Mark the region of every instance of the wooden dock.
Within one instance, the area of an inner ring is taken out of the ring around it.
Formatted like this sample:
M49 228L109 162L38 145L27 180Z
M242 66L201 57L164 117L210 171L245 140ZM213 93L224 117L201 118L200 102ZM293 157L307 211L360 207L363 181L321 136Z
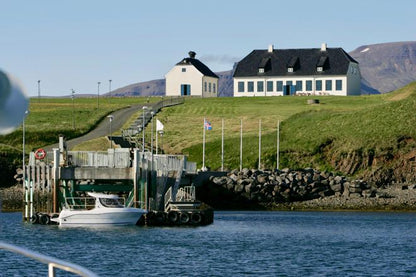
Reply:
M143 152L138 149L121 148L109 149L105 152L81 151L67 151L64 138L60 136L59 147L52 150L42 159L37 159L34 152L30 154L29 162L24 171L24 220L36 223L49 224L51 216L56 216L63 207L69 207L68 199L85 196L86 192L100 192L116 194L124 198L126 207L140 207L149 211L144 223L150 225L202 225L212 223L213 219L212 210L203 206L196 198L194 185L191 181L197 174L195 163L187 161L186 157L182 155L156 155L149 152Z

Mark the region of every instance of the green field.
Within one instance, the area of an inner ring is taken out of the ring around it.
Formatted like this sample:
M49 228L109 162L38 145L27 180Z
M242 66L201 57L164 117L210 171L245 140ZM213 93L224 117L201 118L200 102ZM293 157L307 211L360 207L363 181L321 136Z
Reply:
M157 116L165 125L166 130L164 148L173 153L187 153L192 161L197 161L201 166L202 156L203 119L205 117L211 122L213 129L206 132L206 165L216 170L221 167L221 123L223 118L225 125L225 159L224 166L229 169L239 168L240 126L240 120L243 120L243 167L258 167L258 149L259 119L262 125L262 167L272 168L276 166L276 144L277 136L276 131L277 121L281 121L281 136L280 145L282 153L281 160L281 166L318 166L325 167L330 166L324 161L308 161L311 155L317 154L321 146L330 142L337 147L337 151L345 152L358 149L372 149L389 146L398 136L414 136L414 132L410 128L416 121L413 115L415 92L414 84L392 94L351 97L324 96L318 97L270 97L238 98L188 99L184 105L166 109ZM307 99L319 99L320 105L307 105ZM296 155L301 156L294 160Z
M121 108L134 104L138 104L147 102L149 98L141 97L107 98L99 98L99 102L97 106L97 98L75 98L73 103L70 98L44 98L40 99L34 98L30 99L29 111L30 112L25 121L26 139L26 151L29 152L34 149L56 143L58 139L59 134L65 135L68 139L76 137L86 133L95 127L98 122L112 112ZM0 136L0 151L22 151L22 126L18 130L8 135ZM150 101L159 101L160 98L150 98Z
M261 168L276 168L276 127L279 120L281 123L280 136L280 167L313 167L332 170L343 170L341 163L355 155L362 157L375 157L379 155L389 155L394 157L398 152L409 153L413 150L416 133L416 82L397 91L382 95L347 97L321 96L222 98L203 99L199 98L187 98L185 104L164 109L156 116L165 126L162 149L167 153L186 153L190 161L197 161L199 168L202 164L203 118L211 122L213 129L206 132L206 165L214 169L221 168L221 121L225 122L225 169L239 168L240 126L241 119L243 123L243 167L258 167L258 147L259 119L262 125L262 137ZM56 98L52 99L31 99L30 112L26 121L26 130L27 152L36 148L55 143L59 134L63 134L68 138L76 137L89 131L103 118L113 111L133 104L146 102L148 98L102 98L98 110L96 98L75 98L73 107L71 99ZM0 152L9 156L15 152L14 160L18 165L22 147L22 128L10 134L0 137ZM307 105L307 99L318 99L320 104ZM360 169L354 168L343 173L357 173ZM147 127L146 134L148 143L151 138ZM75 129L73 125L73 111L75 119ZM160 101L156 97L150 101ZM162 139L158 139L161 146Z

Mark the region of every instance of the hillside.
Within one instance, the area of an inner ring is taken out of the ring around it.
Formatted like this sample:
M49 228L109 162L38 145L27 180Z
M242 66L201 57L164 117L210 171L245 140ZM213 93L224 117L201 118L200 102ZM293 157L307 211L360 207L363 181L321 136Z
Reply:
M209 118L214 130L207 132L206 157L206 165L217 170L221 165L220 159L221 147L221 119L225 120L225 167L231 169L239 167L239 144L240 119L243 119L243 166L256 168L258 164L258 132L259 120L262 119L262 167L271 168L276 167L276 122L281 119L281 167L301 168L308 167L337 171L350 176L359 176L382 185L392 181L415 181L416 177L414 165L416 157L416 128L416 115L414 111L416 104L416 83L413 83L393 93L356 97L317 97L321 104L317 105L306 105L308 97L261 97L238 99L231 98L207 99L201 104L202 99L188 99L184 105L164 110L158 117L166 126L164 149L169 152L178 153L187 153L190 160L195 161L201 166L202 156L202 123L204 117Z
M349 54L360 63L360 67L362 76L366 85L377 90L382 93L389 92L404 86L416 80L416 44L415 40L410 42L400 42L376 44L360 46Z

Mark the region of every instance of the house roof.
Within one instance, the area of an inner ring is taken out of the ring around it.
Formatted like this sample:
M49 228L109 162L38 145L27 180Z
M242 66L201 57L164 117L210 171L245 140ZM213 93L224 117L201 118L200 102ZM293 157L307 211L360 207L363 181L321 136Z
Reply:
M207 66L197 59L189 57L190 58L185 58L175 65L180 65L178 66L185 65L192 65L205 76L213 77L215 78L219 78L215 73L210 70Z
M267 50L254 50L239 62L234 73L233 77L266 76L297 76L320 75L345 75L348 70L350 62L359 64L341 48L326 48L326 51L323 51L319 48L314 48L310 49L276 49L271 52ZM266 60L270 61L270 65L264 71L264 73L259 73L258 69L264 67ZM316 67L323 67L323 71L318 72ZM288 72L288 67L294 68L293 72Z

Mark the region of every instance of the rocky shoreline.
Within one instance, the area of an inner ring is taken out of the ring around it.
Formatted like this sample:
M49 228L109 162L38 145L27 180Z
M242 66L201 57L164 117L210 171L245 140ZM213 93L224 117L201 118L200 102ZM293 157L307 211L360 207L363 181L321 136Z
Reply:
M416 211L416 184L394 184L387 186L376 186L363 180L351 180L345 177L328 172L308 169L294 170L286 169L270 171L266 170L262 171L252 169L234 170L222 177L211 177L207 183L197 188L197 195L198 199L218 210L259 210L346 210L369 211ZM22 207L23 192L20 185L0 190L0 211L20 211Z
M204 189L200 189L199 195L204 194L203 200L217 208L245 209L262 208L272 210L373 210L412 210L416 210L416 184L395 184L388 186L377 187L363 180L350 180L344 176L336 175L330 172L320 171L308 168L301 170L294 170L286 169L271 171L266 171L244 169L240 171L234 170L222 177L212 177ZM209 199L217 199L224 197L225 201L215 201L211 204ZM238 202L237 206L230 206L226 204L230 201Z

